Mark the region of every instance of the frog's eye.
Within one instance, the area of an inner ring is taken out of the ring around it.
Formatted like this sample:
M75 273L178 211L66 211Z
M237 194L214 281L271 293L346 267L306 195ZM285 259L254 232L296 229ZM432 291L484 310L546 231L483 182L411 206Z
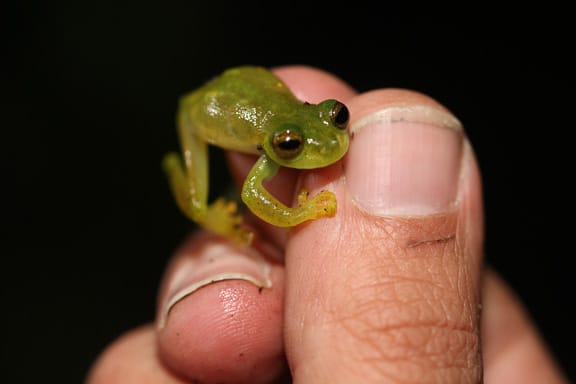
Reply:
M272 139L272 147L275 153L279 158L288 160L296 157L302 152L303 148L303 139L302 135L296 132L288 130L286 130L275 134Z
M333 106L330 112L330 117L334 125L338 128L342 129L346 129L349 119L349 112L346 106L340 102L336 101Z

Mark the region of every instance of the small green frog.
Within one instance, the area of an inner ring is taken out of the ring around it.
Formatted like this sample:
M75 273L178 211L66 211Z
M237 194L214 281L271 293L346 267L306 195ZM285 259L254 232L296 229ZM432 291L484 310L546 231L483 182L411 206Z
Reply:
M305 190L299 193L297 207L287 207L270 194L262 185L263 181L273 177L281 166L299 169L311 169L327 166L342 158L349 146L349 134L347 129L349 113L345 105L332 99L315 104L299 101L281 80L263 67L244 66L230 69L200 88L181 98L177 120L179 135L183 156L173 152L166 155L163 161L163 167L168 176L171 188L178 205L184 214L207 229L232 239L239 243L248 244L252 241L253 233L243 226L235 203L219 199L208 206L208 143L230 150L261 155L247 176L240 196L250 210L263 220L276 226L291 227L308 220L333 216L336 211L337 202L334 193L325 190L310 198Z

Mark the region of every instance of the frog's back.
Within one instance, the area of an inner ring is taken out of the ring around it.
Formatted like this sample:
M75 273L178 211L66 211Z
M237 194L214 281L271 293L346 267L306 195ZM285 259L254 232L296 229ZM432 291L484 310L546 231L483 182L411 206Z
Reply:
M292 94L282 81L266 68L254 66L243 66L226 70L218 77L206 85L207 88L234 95L240 98L250 98L257 102L264 105L270 103L270 97L283 97L292 96Z
M298 102L291 92L283 82L264 67L246 66L229 69L197 90L186 96L181 100L181 111L188 114L194 126L194 133L210 143L224 148L253 153L257 152L256 148L260 145L269 126L278 115L289 113L294 104Z

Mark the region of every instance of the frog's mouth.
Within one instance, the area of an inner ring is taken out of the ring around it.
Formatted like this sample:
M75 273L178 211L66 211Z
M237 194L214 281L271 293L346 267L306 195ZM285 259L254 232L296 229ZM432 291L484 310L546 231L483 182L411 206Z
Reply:
M340 148L340 153L338 157L332 162L334 162L342 158L347 152L349 148L350 142L350 141L352 137L351 133L347 130L347 134L338 135L336 139L337 143L335 148Z
M302 155L303 158L298 159L298 164L294 163L294 167L300 169L312 169L325 167L330 165L341 159L347 153L349 146L349 135L345 134L338 135L328 142L325 142L321 145L317 145L316 151L313 151ZM313 145L309 141L307 145Z

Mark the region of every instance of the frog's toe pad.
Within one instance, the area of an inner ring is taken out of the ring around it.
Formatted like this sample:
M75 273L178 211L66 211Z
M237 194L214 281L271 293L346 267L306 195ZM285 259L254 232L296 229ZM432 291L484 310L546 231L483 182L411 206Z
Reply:
M323 190L316 195L309 199L309 194L307 190L302 190L298 196L298 202L300 206L305 207L307 206L311 211L312 218L331 217L335 215L337 208L337 201L335 196L331 191Z
M238 208L236 203L232 201L227 201L221 198L215 201L208 209L205 221L205 227L219 234L231 239L240 244L250 244L254 234L247 228L242 225L243 221L242 215L238 212Z

